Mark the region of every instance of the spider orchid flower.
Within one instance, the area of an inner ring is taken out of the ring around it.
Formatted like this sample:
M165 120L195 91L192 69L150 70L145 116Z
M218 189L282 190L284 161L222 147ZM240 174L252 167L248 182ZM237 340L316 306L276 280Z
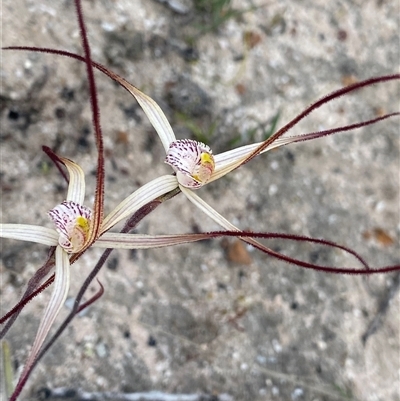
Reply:
M65 201L50 211L49 215L55 225L53 229L41 226L17 224L0 224L0 237L27 241L49 246L55 246L55 278L53 291L39 326L38 331L27 362L26 367L31 364L41 347L54 321L65 301L68 293L70 282L70 256L83 250L90 235L92 211L83 205L85 190L85 184L82 169L70 160L59 158L66 167L70 178L67 196Z
M201 235L165 235L155 236L135 234L110 233L106 231L128 216L133 214L143 206L156 198L165 194L176 188L176 179L172 175L161 177L153 181L137 190L116 208L104 221L100 227L99 234L92 242L90 238L93 228L93 211L84 205L85 189L84 173L80 166L67 158L55 157L66 167L69 175L69 182L66 200L47 213L54 224L54 228L34 225L14 224L0 224L0 237L37 243L43 245L55 247L55 274L53 291L39 326L36 337L24 369L28 370L35 360L51 328L67 297L70 285L70 265L77 260L88 247L131 249L143 249L168 246L197 241L207 238L207 234Z
M222 177L261 154L270 150L292 143L310 140L333 134L352 130L376 123L385 119L400 115L400 112L393 112L373 119L336 128L294 136L283 136L293 127L313 111L332 100L365 87L384 82L400 79L400 74L396 74L371 78L353 84L335 91L316 101L265 141L244 146L215 155L208 146L200 142L189 139L177 140L171 126L162 110L154 100L117 74L100 64L91 60L92 66L99 70L125 88L137 101L146 115L159 136L166 153L165 162L170 165L176 174L171 180L171 176L161 177L147 184L148 186L157 185L165 185L168 189L164 194L174 189L179 188L191 202L226 230L233 231L241 231L195 194L193 190L197 189ZM47 53L73 58L83 62L87 62L83 56L67 51L47 48L11 46L5 49L24 50ZM105 231L111 228L113 219L118 217L125 218L130 215L129 206L130 196L116 208L103 222ZM242 239L246 242L261 245L252 239Z
M214 155L209 147L203 143L189 139L177 140L171 126L162 110L154 100L129 83L123 78L98 63L92 63L95 67L117 82L133 95L147 116L158 135L166 152L165 162L171 166L175 173L175 186L179 188L190 201L222 227L232 231L241 231L227 220L197 195L193 191L224 176L233 170L246 163L258 155L268 151L291 143L309 140L336 133L356 129L400 114L396 112L363 122L337 128L295 136L283 137L292 127L314 110L331 100L358 89L381 82L400 79L400 74L368 79L338 90L314 103L264 142L256 143L244 146L218 154ZM79 59L79 56L64 52L57 53ZM259 245L255 240L241 238L246 242Z
M171 184L172 189L179 188L189 200L221 226L229 231L241 231L193 192L206 184L222 177L245 162L262 143L250 145L219 154L214 156L210 147L200 142L189 139L177 140L171 126L162 110L154 100L116 74L97 63L93 63L94 66L118 82L133 95L149 119L160 138L166 153L165 163L169 164L176 174L158 178L157 181ZM293 138L278 140L268 146L263 152L294 141ZM256 240L249 238L243 240L249 243L260 245ZM108 229L108 222L106 217L104 224ZM73 54L73 58L80 58Z

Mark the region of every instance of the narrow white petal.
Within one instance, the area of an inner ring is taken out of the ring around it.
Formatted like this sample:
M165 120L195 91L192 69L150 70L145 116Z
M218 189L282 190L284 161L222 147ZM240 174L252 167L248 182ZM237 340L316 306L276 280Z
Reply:
M85 182L84 173L80 166L72 161L68 159L64 158L60 158L64 163L68 171L69 175L69 181L67 197L66 201L72 201L76 203L81 205L84 203L85 191Z
M192 191L181 186L180 187L181 190L189 200L203 212L220 225L226 229L230 231L241 231L221 215L214 209L209 205L202 199Z
M131 91L147 116L159 136L162 143L165 151L167 151L170 144L171 143L176 140L176 138L171 126L162 110L154 100L140 91L133 87L137 91L135 92Z
M246 145L214 156L215 164L215 168L214 172L211 176L209 182L211 182L222 177L241 165L250 155L250 154L260 146L261 146L263 142L259 142L254 144ZM299 141L302 136L293 136L295 137L279 138L271 144L265 149L259 154L261 154L271 150L293 142Z
M192 191L181 186L180 187L181 190L191 202L212 219L224 228L229 231L242 231L237 227L235 226L226 219L197 195ZM249 244L260 246L264 248L269 249L264 246L257 241L251 238L242 238L239 236L243 241Z
M56 230L40 226L31 225L15 224L0 224L0 237L5 238L13 239L37 243L49 246L56 246L58 243L58 239L59 235Z
M33 345L31 349L22 374L31 366L39 352L55 320L67 297L70 284L70 266L68 254L64 251L62 247L58 246L56 249L56 254L55 277L52 294L49 302L46 308L42 319Z
M134 234L128 234L114 233L106 232L92 245L99 248L130 249L144 249L164 247L199 241L210 237L206 234L188 234L166 235L155 235L157 236Z
M100 231L103 233L108 230L120 221L129 217L139 209L151 201L173 190L178 187L178 183L176 177L171 175L167 175L158 178L146 184L130 195L113 210L104 220Z
M213 156L216 164L216 170L223 168L225 166L237 161L242 158L249 155L254 150L261 145L261 142L257 143L246 145L224 152Z
M168 149L170 144L171 143L176 140L174 132L165 115L157 103L150 97L146 95L127 81L120 77L115 74L113 77L115 79L133 95L141 107L159 136L166 153Z

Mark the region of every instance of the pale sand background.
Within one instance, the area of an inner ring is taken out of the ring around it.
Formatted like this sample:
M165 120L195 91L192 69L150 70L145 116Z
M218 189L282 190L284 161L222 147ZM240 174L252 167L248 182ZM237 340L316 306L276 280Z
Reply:
M115 252L99 276L107 292L84 316L76 319L33 374L22 399L35 400L40 387L129 392L157 390L173 393L229 394L235 400L399 400L400 338L398 276L348 277L320 274L283 264L248 248L249 266L231 260L239 255L236 248L220 240L157 251ZM217 154L238 137L241 144L251 142L248 133L281 111L279 126L291 119L311 102L352 80L399 72L399 1L276 1L230 20L215 32L200 36L190 49L189 40L198 30L192 3L178 0L174 3L189 7L182 16L157 1L83 1L93 57L110 67L160 102L179 137L190 137L189 123L206 130L215 125L208 142ZM373 267L399 263L399 119L393 119L362 130L304 144L292 145L264 156L197 192L222 214L243 229L288 232L326 238L355 248ZM64 199L65 190L56 171L48 166L40 146L45 144L82 165L88 176L88 194L93 193L94 149L85 71L80 63L39 54L6 51L2 52L1 163L1 222L50 224L45 212ZM107 155L106 207L108 211L141 184L169 171L159 141L133 99L101 74L96 74ZM48 46L82 53L72 1L4 0L2 4L2 45ZM307 118L293 133L298 134L372 118L382 112L399 111L399 83L389 83L370 88L327 106ZM16 302L28 279L46 258L46 248L18 242L2 241L1 290L2 314ZM218 229L181 195L164 205L138 227L141 233L163 233ZM9 335L15 365L21 369L48 296L47 292L28 305ZM339 266L356 264L353 260L332 250L277 242L270 245L307 260ZM91 251L74 266L71 298L100 253ZM390 294L394 295L376 333L363 346L361 338ZM252 3L235 1L233 7L244 10ZM255 39L251 49L242 38Z

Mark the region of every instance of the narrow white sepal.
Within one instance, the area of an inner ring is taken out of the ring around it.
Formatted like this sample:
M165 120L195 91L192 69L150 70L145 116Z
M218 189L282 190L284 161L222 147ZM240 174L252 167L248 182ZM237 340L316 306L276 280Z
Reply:
M32 364L36 358L55 320L67 297L70 284L70 264L68 255L61 246L57 246L55 260L56 260L55 269L55 277L52 294L49 302L46 307L45 311L39 326L34 343L31 349L22 374L23 375Z
M93 247L103 248L126 249L147 249L171 246L203 240L210 237L206 234L188 234L166 235L157 235L153 236L149 235L131 234L114 233L106 232L93 244Z
M186 188L180 187L182 191L190 201L208 216L224 228L229 231L242 231L237 227L236 227L198 196L194 193ZM242 238L239 236L237 237L241 239L245 242L252 245L260 246L266 249L270 249L253 239L248 237Z
M37 243L49 246L56 246L58 243L58 239L59 235L56 230L40 226L33 225L15 224L0 224L0 237L5 238L13 239Z
M76 203L81 205L84 203L85 191L85 180L84 173L81 167L77 164L70 160L65 158L60 158L64 162L69 174L69 182L67 196L66 201L72 201Z
M182 193L197 207L204 213L221 226L230 231L241 231L221 215L214 209L202 199L192 191L184 187L180 186Z
M171 175L164 175L144 185L130 195L113 210L104 220L101 229L102 233L106 232L120 221L129 217L143 206L155 199L173 190L178 187L178 183L176 177Z
M218 154L214 156L215 164L215 171L211 176L209 182L214 181L224 176L233 170L241 165L251 154L255 150L260 146L261 146L263 142L247 145ZM279 138L271 144L265 149L259 154L261 154L271 150L288 144L294 142L301 140L301 136L296 136L294 137Z
M118 76L113 77L132 94L135 98L141 107L159 136L164 148L165 152L168 150L170 143L176 140L175 135L169 122L165 115L157 103L150 97L146 95L127 81L122 78Z

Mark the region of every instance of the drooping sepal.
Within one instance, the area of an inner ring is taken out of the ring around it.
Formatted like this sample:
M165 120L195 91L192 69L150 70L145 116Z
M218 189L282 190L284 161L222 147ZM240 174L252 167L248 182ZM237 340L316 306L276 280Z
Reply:
M92 212L89 208L78 204L72 201L65 201L48 212L56 227L57 232L60 234L59 241L60 246L68 253L77 253L82 249L88 235L90 227Z
M208 182L215 168L215 162L210 147L201 142L188 139L173 141L169 147L165 161L168 164L173 168L176 173L179 184L187 188L195 189L199 188Z

